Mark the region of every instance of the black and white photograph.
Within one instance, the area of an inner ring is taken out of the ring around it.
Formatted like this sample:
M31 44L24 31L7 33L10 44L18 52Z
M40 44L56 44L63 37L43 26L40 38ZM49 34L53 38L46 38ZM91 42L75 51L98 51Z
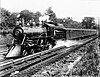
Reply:
M100 0L0 0L0 77L100 77Z

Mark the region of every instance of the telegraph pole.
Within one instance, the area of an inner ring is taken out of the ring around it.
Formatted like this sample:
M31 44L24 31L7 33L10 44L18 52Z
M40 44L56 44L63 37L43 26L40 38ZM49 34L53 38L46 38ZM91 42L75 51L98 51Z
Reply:
M100 37L100 17L98 17L97 20L97 38L98 36L97 41L97 50L99 57L100 55L100 50L98 49L100 49L99 45Z

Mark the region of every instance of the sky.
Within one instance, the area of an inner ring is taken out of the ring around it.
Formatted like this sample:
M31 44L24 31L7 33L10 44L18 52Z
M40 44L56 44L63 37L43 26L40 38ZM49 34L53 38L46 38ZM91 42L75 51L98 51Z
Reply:
M41 11L39 12L44 13L45 11L48 7L52 7L52 9L55 13L58 18L62 18L71 17L73 18L73 20L81 22L84 17L96 17L94 18L100 17L100 1L98 0L1 0L0 3L1 6L0 7L4 8L10 11L11 12L19 12L26 9L32 12Z

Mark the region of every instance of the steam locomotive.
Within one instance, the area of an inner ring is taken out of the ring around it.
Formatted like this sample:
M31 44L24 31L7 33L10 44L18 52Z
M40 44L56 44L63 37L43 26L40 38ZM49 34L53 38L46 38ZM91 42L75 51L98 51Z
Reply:
M86 35L90 35L90 34L92 35L96 33L96 31L95 30L91 30L77 29L66 29L63 25L55 24L51 22L45 22L41 24L37 24L42 27L35 27L37 28L31 27L16 27L14 28L12 33L14 38L12 45L10 46L7 55L6 53L6 58L16 58L20 57L18 58L25 56L39 52L53 48L56 44L57 39L68 39L69 36L71 38L78 37ZM70 32L68 31L74 31L74 33ZM80 31L80 35L79 33Z
M33 28L35 27L29 28L31 27L16 27L14 28L12 33L14 38L12 45L10 46L7 55L6 53L6 58L16 58L25 56L35 53L50 49L51 48L52 48L56 45L55 34L55 29L56 25L52 23L43 23L41 27Z

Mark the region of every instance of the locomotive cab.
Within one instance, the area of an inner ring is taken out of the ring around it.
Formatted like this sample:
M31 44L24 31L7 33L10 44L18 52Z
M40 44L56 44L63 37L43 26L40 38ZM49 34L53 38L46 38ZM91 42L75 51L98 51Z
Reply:
M46 27L47 31L47 35L53 37L55 36L55 25L52 23L53 24L49 23L45 23L44 26Z

